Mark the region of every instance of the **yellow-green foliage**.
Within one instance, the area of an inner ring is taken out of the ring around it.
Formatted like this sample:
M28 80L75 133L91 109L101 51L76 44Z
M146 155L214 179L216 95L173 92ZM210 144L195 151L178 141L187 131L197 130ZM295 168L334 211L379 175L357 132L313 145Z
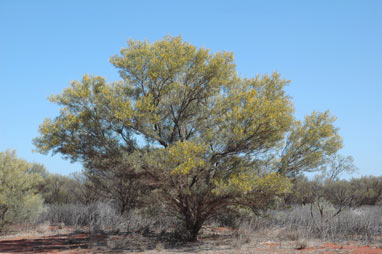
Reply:
M216 194L221 194L234 191L245 194L254 193L268 193L274 195L280 195L288 192L291 188L291 184L288 178L284 177L277 173L272 172L265 175L261 176L252 173L247 173L233 174L227 182L220 181L216 181L217 188L215 190Z
M280 159L279 172L284 174L291 173L295 173L301 170L308 171L316 169L322 164L324 158L329 158L328 156L336 153L342 146L342 139L338 133L338 129L333 126L333 122L335 121L335 117L330 116L328 111L322 113L314 112L310 115L306 116L304 122L296 121L287 137L286 144L283 155Z
M17 158L15 152L6 151L4 152L0 152L0 231L10 223L17 223L22 222L28 223L33 222L42 211L42 207L43 201L41 197L37 192L37 187L41 180L40 175L30 171L33 169L32 165L21 159Z
M190 141L179 142L179 141L173 145L168 149L169 157L169 162L168 167L172 164L177 166L172 170L173 175L178 173L186 175L190 173L194 169L201 168L205 165L205 161L203 156L207 148L202 145L194 143Z
M295 175L302 171L318 170L328 156L335 153L343 144L337 130L333 125L334 119L327 113L313 113L302 122L295 120L293 103L284 90L289 81L282 79L278 73L247 78L239 77L236 71L232 53L226 52L210 53L208 49L195 47L178 37L168 37L154 43L130 40L127 47L122 49L120 54L112 57L111 62L120 72L122 81L108 84L103 78L85 75L80 82L75 82L60 95L50 97L51 101L61 106L61 113L54 119L47 119L40 127L41 136L34 141L38 151L60 153L73 160L92 162L92 170L97 170L94 161L124 156L130 166L144 174L162 193L166 203L176 211L193 220L201 221L236 200L243 199L244 195L262 197L263 203L289 191L290 187L287 176Z

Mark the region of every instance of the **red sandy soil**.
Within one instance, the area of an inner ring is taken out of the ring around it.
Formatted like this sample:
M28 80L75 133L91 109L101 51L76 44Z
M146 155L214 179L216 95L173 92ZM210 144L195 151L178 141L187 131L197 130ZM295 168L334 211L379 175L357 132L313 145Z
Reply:
M0 240L0 253L63 253L67 254L72 253L90 253L91 247L89 244L91 238L86 234L59 234L57 235L36 237L34 238L23 238L25 237ZM94 236L100 241L105 241L105 236Z
M283 242L271 241L257 242L256 240L244 241L245 242L234 241L229 229L214 228L216 232L221 232L221 234L212 236L207 234L202 236L197 243L185 244L179 247L173 248L165 248L163 244L158 245L150 250L138 252L127 248L111 249L110 241L117 239L125 240L125 244L129 245L135 241L134 236L108 235L90 235L82 233L61 233L57 234L57 231L51 232L44 235L28 234L0 237L0 253L31 253L54 253L67 254L78 253L82 254L89 253L145 253L149 254L164 253L177 253L222 254L247 254L252 253L259 254L282 253L321 254L337 253L350 254L382 254L382 245L378 246L363 246L354 242L340 244L309 241L281 241ZM150 241L153 239L145 239Z
M344 244L344 245L332 243L321 243L316 246L310 247L303 249L282 248L278 249L274 247L270 246L267 248L258 248L254 250L246 253L262 253L266 254L271 253L291 253L312 254L334 254L338 253L347 254L382 254L382 249L374 247L368 246L360 246L354 243L352 244ZM276 247L278 243L275 243ZM245 253L244 251L239 253Z

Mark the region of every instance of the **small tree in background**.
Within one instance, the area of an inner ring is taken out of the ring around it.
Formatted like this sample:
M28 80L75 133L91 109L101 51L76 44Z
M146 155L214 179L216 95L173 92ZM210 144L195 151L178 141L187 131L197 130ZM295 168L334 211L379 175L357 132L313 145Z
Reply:
M295 177L292 181L293 184L291 192L287 195L285 199L285 203L288 205L293 205L297 204L302 205L312 204L313 203L315 199L315 195L314 191L315 189L312 183L312 181L309 181L307 177L303 175L298 175L300 176Z
M356 191L349 181L343 180L339 180L335 181L327 181L324 186L324 195L325 199L335 206L336 212L331 216L335 217L345 209L351 207L358 206L356 199L356 194L355 196Z
M39 173L34 172L33 165L17 157L15 152L6 151L4 152L0 152L0 231L4 230L10 223L29 223L34 221L43 210L43 200L40 194L38 194L38 186L41 181L41 177Z
M353 159L351 156L345 157L338 154L333 154L326 159L326 163L322 166L320 174L316 175L314 179L309 181L305 176L299 176L293 179L293 186L291 194L287 196L286 201L289 204L300 204L304 205L309 204L311 208L311 217L314 218L313 208L317 209L320 215L321 220L325 219L326 220L335 217L345 209L360 205L356 194L360 193L351 182L344 180L339 180L339 175L346 173L354 173L357 169L353 163Z
M40 128L41 136L33 141L41 153L60 153L69 159L82 161L87 169L96 172L108 171L108 167L94 165L93 161L103 161L117 158L126 165L119 167L141 174L144 183L154 188L169 211L183 220L190 240L196 240L198 232L206 220L233 205L247 206L255 210L266 208L273 200L289 191L290 183L287 177L296 175L303 171L316 170L328 156L335 153L341 146L342 142L337 130L332 124L335 119L327 113L314 112L302 121L294 120L292 99L285 94L284 88L288 82L275 73L254 78L242 78L237 75L232 53L225 52L211 53L207 49L199 48L182 41L181 37L167 37L163 40L152 43L131 40L126 48L122 49L120 55L111 58L111 63L120 70L122 81L108 84L103 78L84 75L82 81L75 82L61 94L49 99L61 106L61 113L54 119L46 119Z
M71 176L71 180L72 178L73 182L71 186L71 194L73 201L73 203L79 203L84 205L88 205L92 204L101 199L100 191L100 187L96 186L94 182L90 181L88 177L82 172L83 173L73 173Z
M62 175L57 174L53 174L47 173L42 177L42 181L38 188L39 192L42 196L46 204L58 204L75 203L75 197L73 194L75 190L76 183L74 179L70 177Z
M364 177L353 179L350 182L354 189L355 199L356 204L360 206L363 205L376 205L380 203L382 198L382 177L368 176L369 177Z
M326 164L323 168L322 175L322 179L326 181L335 181L339 179L339 176L345 173L347 174L351 174L357 171L358 170L356 166L354 164L354 160L352 156L345 156L338 154L333 154L333 155L329 157Z

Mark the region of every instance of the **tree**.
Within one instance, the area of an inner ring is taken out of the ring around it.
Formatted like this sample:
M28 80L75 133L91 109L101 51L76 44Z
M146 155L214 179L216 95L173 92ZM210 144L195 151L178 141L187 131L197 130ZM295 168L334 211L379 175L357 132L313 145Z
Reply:
M285 201L286 205L293 205L297 204L301 205L305 205L314 203L315 199L315 195L317 195L317 193L313 193L317 190L316 185L316 183L312 181L309 181L307 177L305 175L301 175L291 180L293 185L290 193L286 196Z
M79 203L85 205L89 205L98 201L100 198L99 190L97 186L92 182L89 179L85 174L81 173L72 173L71 177L73 181L71 187L71 194L73 197L74 202L72 203Z
M339 154L334 154L328 158L327 167L323 167L322 178L325 180L333 181L338 180L338 178L341 174L346 173L353 173L357 171L357 167L353 164L354 160L353 157L349 156L346 157Z
M354 191L356 204L359 206L366 205L374 205L379 204L377 203L381 201L382 193L382 177L368 176L369 177L364 177L353 179L350 182L351 185L354 186Z
M12 223L25 222L32 222L42 211L43 198L37 193L38 189L37 189L41 179L39 174L33 172L33 165L17 157L15 152L6 151L4 152L0 152L0 232L6 228L6 226Z
M39 192L42 196L46 204L63 204L76 202L73 193L77 184L75 180L69 177L57 174L46 174L43 179L39 187Z
M144 182L157 190L168 209L183 220L190 239L195 240L204 221L222 211L228 206L236 205L247 206L255 210L265 207L277 197L289 191L290 183L287 176L296 175L302 170L313 170L322 164L328 156L335 153L341 146L342 142L337 130L333 125L334 118L327 112L322 113L314 112L302 121L295 120L293 116L293 104L290 97L285 93L284 88L288 82L275 73L254 78L242 78L237 75L232 53L225 52L211 53L206 49L193 46L178 37L168 37L153 43L130 40L127 47L121 50L121 54L111 57L111 63L119 69L122 81L107 84L104 78L85 75L81 81L75 81L61 94L50 98L51 102L61 105L61 113L54 119L46 119L40 127L41 136L33 141L41 153L59 153L72 160L82 161L87 169L103 171L105 167L95 165L105 160L126 161L131 169L144 175Z
M358 205L355 199L356 194L355 196L356 191L349 181L344 180L330 181L330 180L325 183L324 188L325 199L335 206L336 210L336 211L332 216L334 217L341 213L343 209Z

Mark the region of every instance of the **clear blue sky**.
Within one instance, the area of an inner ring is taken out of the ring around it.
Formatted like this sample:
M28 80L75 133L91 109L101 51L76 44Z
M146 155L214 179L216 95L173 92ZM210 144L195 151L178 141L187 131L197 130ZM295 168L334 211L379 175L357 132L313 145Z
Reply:
M44 118L57 116L58 108L47 101L46 96L59 93L73 80L79 80L85 73L105 76L109 81L118 79L118 73L109 62L110 56L117 54L129 38L153 41L160 39L167 35L182 35L185 40L198 46L203 46L214 51L226 50L234 52L238 71L243 76L252 77L257 74L270 73L276 70L291 82L287 92L294 98L297 118L301 118L314 110L322 111L328 109L338 117L337 125L344 140L344 148L340 153L353 156L360 171L358 175L382 175L382 1L349 0L289 1L282 0L276 1L130 1L34 1L0 0L0 151L10 148L16 150L19 156L27 160L44 164L50 172L66 174L80 170L81 165L62 160L60 155L48 156L32 153L32 139L38 135L37 128Z

